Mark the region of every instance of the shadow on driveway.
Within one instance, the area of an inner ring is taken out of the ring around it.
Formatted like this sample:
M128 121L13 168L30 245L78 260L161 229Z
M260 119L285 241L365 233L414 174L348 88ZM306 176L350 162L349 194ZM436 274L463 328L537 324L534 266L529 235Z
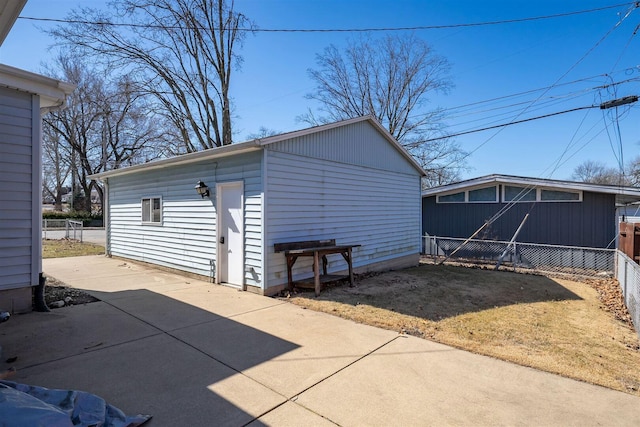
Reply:
M11 364L3 363L6 367L15 366L18 372L13 381L52 388L81 390L96 394L128 414L152 414L150 425L244 425L286 401L284 397L240 373L245 370L296 349L298 345L235 321L148 290L131 290L108 294L113 304L104 301L54 310L49 313L31 313L14 317L0 327L0 343L3 348L3 362L10 357L18 358ZM199 336L198 340L219 349L233 361L233 366L218 360L196 343L178 339L177 335L202 324L211 324L211 329L219 331L215 336ZM116 303L130 306L127 310L117 307ZM98 297L101 292L91 292Z

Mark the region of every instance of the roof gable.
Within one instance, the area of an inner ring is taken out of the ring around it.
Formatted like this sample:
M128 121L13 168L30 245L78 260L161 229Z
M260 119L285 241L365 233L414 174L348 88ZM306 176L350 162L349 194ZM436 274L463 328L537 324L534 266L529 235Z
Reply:
M173 165L182 165L200 161L214 159L262 149L266 149L270 146L289 141L293 143L304 141L305 137L363 122L368 122L379 135L388 143L392 150L396 152L405 159L410 168L414 169L423 177L426 173L412 156L371 116L365 116L357 118L309 128L301 130L229 145L176 156L171 158L158 160L147 163L104 172L89 176L93 179L100 179L123 174L133 173L140 170L147 170L165 167Z
M267 150L288 153L300 156L316 158L333 162L408 174L423 174L422 170L401 146L383 132L368 118L361 118L353 120L338 122L339 126L332 126L311 128L312 132L298 132L291 134L286 134L287 138L280 138L262 142L262 146Z
M1 46L9 33L27 1L28 0L0 0L0 44Z

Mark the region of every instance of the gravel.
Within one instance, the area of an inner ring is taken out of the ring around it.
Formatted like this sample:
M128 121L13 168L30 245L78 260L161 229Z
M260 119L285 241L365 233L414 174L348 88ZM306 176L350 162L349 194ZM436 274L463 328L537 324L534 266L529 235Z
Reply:
M59 307L85 304L99 301L100 300L83 291L75 288L70 287L54 278L48 276L47 278L45 289L45 302L50 309L61 308Z

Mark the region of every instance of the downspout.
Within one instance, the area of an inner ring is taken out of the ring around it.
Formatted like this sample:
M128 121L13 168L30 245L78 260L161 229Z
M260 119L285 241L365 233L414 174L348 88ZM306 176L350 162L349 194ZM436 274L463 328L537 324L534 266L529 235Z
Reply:
M44 295L46 280L42 270L42 149L42 119L43 115L51 111L61 109L66 107L66 98L77 86L59 81L57 86L63 93L62 97L53 105L46 107L41 107L41 96L37 95L32 95L32 217L32 270L32 284L33 308L39 312L48 312L49 308L47 307ZM37 271L38 283L34 284L36 273ZM35 257L37 264L33 262Z
M33 308L39 312L48 312L49 310L45 302L44 293L46 278L43 274L42 267L42 153L42 112L40 108L40 97L34 94L32 97L32 210L32 258L31 262L32 274L32 282Z
M103 193L103 225L105 232L105 256L110 257L112 256L111 251L111 237L110 216L109 193L109 189L108 178L104 178L103 181L104 186Z

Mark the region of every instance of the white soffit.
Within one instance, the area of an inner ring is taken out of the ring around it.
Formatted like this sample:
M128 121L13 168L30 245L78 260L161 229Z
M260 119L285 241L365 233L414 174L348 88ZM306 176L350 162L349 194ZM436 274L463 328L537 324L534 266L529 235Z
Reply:
M33 73L3 64L0 64L0 86L6 87L38 95L40 96L40 108L44 109L60 107L64 104L66 97L75 89L75 85L64 82L48 77Z
M28 0L0 0L0 45L2 45L27 1Z

